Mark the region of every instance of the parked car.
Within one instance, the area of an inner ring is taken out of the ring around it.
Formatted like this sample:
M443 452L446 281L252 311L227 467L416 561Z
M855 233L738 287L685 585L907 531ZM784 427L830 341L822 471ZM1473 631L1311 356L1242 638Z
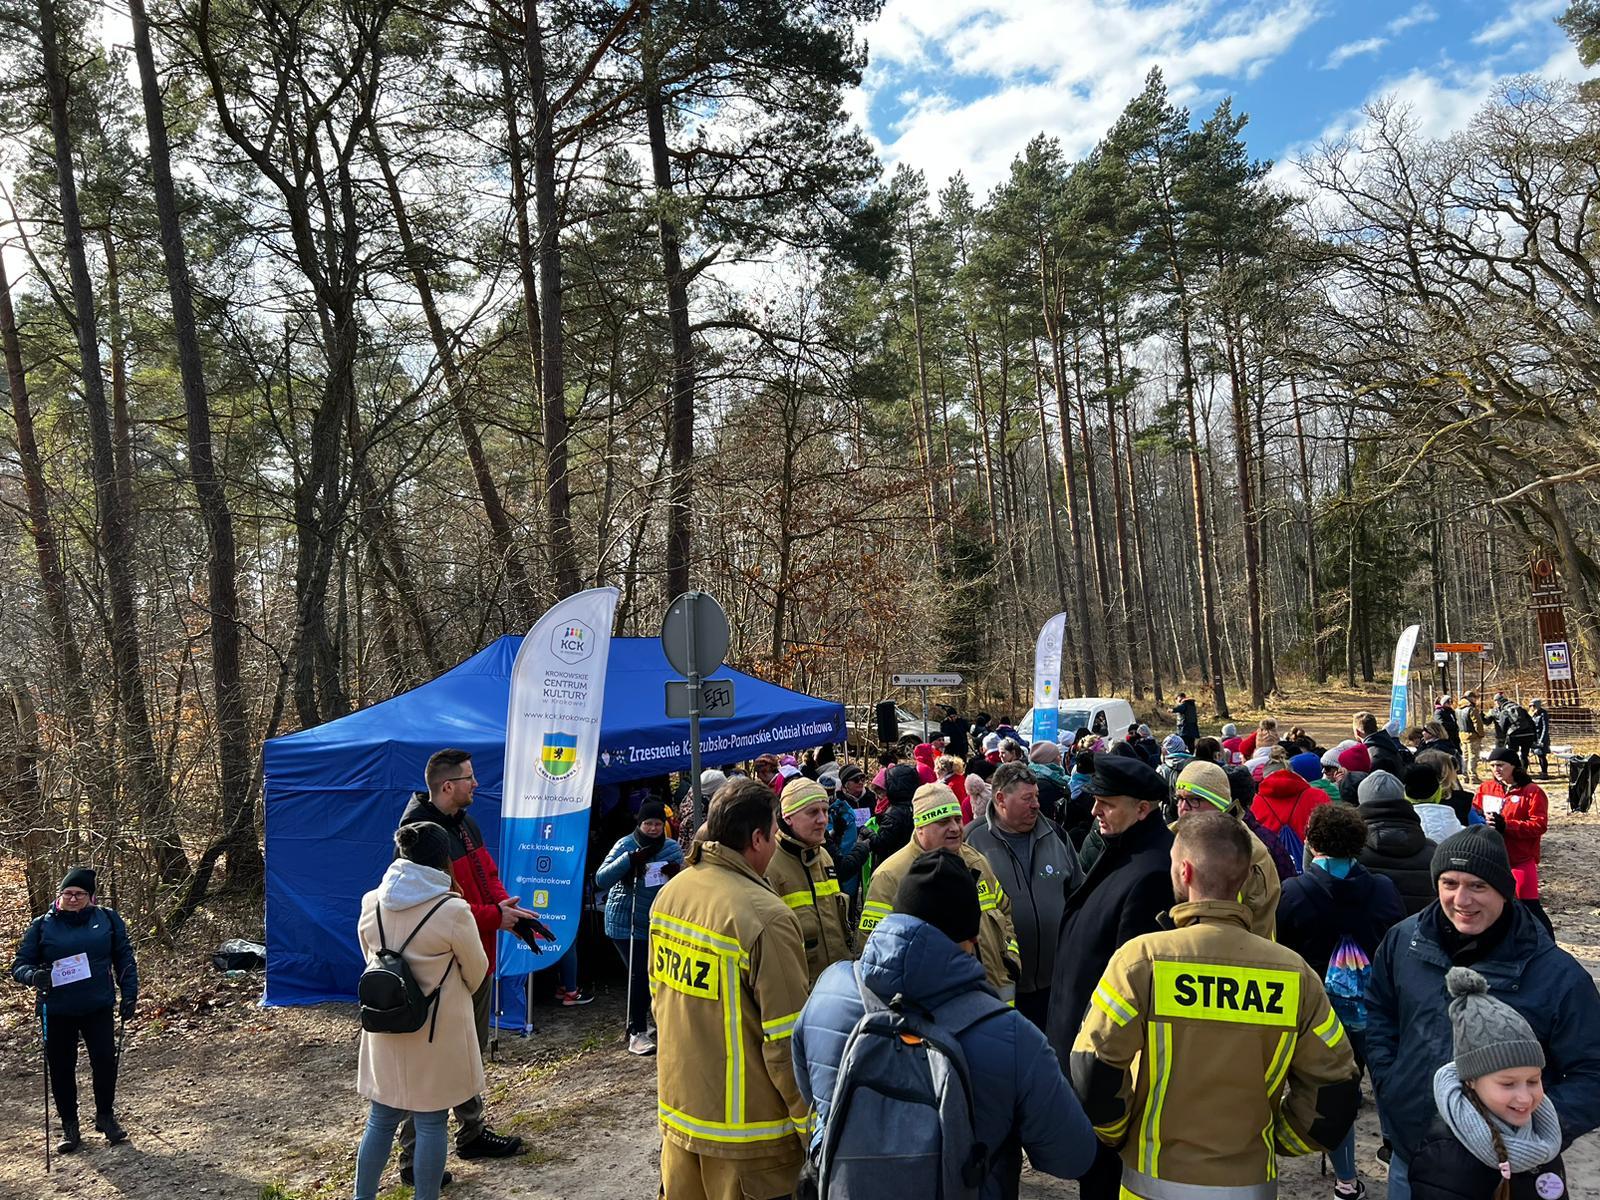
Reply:
M1088 726L1097 734L1113 738L1121 737L1137 719L1128 700L1112 697L1060 698L1057 705L1060 734L1071 734ZM1030 708L1016 727L1023 737L1032 740L1034 709Z
M852 745L877 747L881 745L877 729L875 705L849 707L846 712L848 736ZM906 749L924 741L924 727L920 714L914 714L898 704L894 707L899 732L896 744ZM939 732L939 717L930 705L928 728L930 735Z

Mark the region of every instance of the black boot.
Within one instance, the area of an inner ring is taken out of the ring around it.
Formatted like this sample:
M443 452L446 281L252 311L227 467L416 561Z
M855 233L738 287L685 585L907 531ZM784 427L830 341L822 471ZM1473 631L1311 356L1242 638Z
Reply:
M104 1134L109 1144L115 1145L126 1141L128 1136L111 1113L97 1114L95 1121L95 1129Z
M76 1117L61 1117L61 1139L57 1146L58 1153L69 1154L79 1149L81 1145L81 1137L79 1123Z

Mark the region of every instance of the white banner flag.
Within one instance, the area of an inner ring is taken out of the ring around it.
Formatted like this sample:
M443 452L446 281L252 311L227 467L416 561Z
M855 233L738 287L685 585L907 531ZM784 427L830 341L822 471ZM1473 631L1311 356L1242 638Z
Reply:
M1031 734L1031 742L1053 741L1057 738L1059 726L1060 673L1066 616L1064 612L1051 617L1041 629L1036 645L1034 672L1034 713Z
M521 906L537 911L557 938L540 963L522 941L503 937L497 974L514 977L555 961L575 939L580 916L591 798L598 759L606 673L618 589L604 586L564 598L548 610L525 637L513 665L507 719L501 814L500 869L509 894L520 897Z

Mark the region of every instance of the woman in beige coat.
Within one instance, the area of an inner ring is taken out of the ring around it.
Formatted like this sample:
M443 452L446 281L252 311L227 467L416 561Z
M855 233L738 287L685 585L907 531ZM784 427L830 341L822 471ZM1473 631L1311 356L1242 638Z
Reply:
M453 887L447 834L437 824L419 823L401 826L394 837L400 856L391 864L378 888L364 895L358 933L363 954L368 960L381 944L396 950L411 937L402 955L425 996L440 987L437 1011L421 1029L410 1033L361 1033L358 1066L358 1093L370 1101L367 1126L358 1151L354 1200L373 1200L397 1130L408 1114L414 1117L417 1137L413 1167L415 1200L436 1200L442 1185L447 1148L447 1120L450 1109L483 1091L484 1077L473 1017L472 997L489 966L470 908Z

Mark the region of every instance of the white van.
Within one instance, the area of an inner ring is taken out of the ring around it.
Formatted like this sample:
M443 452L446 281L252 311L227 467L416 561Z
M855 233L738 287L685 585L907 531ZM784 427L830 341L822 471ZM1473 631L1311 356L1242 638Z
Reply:
M1058 738L1065 734L1068 738L1079 729L1089 727L1097 734L1119 741L1125 734L1129 726L1138 722L1128 700L1112 697L1079 697L1058 699L1059 728ZM1017 725L1019 733L1031 742L1034 711L1031 707Z

